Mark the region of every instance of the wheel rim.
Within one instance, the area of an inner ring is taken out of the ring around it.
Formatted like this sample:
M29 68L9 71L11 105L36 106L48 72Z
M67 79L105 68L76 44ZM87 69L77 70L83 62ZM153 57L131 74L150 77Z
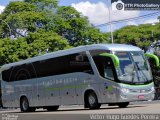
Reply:
M24 111L26 111L28 108L28 103L26 99L24 101L23 99L22 106Z
M93 95L89 95L89 99L88 97L89 103L91 105L93 105L95 102L96 101Z

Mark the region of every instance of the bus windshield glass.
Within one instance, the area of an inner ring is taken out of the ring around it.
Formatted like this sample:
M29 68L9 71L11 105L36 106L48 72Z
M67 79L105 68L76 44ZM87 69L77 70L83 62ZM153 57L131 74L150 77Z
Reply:
M148 70L149 69L147 65L147 62L144 57L142 53L143 52L131 52L131 54L135 63L135 64L139 71L140 70Z
M142 84L147 83L152 81L152 77L151 74L148 74L151 72L149 68L148 64L143 54L143 52L139 51L133 51L135 52L131 51L133 52L115 52L115 55L117 55L120 61L120 65L119 68L115 69L117 70L118 79L122 82L134 84Z

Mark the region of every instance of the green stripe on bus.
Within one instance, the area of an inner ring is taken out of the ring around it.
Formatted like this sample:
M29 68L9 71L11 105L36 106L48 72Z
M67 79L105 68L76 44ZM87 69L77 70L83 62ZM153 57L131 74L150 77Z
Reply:
M81 88L87 87L87 85L86 84L82 84L80 85L75 86L73 85L67 86L56 88L46 88L46 90L61 90L68 89Z
M115 67L119 67L120 62L118 57L116 55L107 53L103 53L99 55L109 57L111 57L114 63Z

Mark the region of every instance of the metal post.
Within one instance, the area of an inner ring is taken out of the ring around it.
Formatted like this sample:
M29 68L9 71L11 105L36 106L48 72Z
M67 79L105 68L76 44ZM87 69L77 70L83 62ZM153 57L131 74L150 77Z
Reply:
M154 43L154 33L153 28L151 32L152 40ZM156 23L152 23L152 26L156 25L154 24Z
M5 21L1 19L0 20L0 21L4 22L7 26L9 29L9 33L11 38L11 29L8 23Z
M111 17L110 8L109 4L109 0L107 0L107 6L109 14L109 19L110 29L111 37L112 45L114 43L113 36L112 28Z

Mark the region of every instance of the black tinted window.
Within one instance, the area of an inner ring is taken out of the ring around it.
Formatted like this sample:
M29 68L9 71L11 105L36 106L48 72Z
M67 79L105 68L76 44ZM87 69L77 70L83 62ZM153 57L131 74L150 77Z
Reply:
M13 81L29 79L33 78L44 77L48 76L64 74L78 72L82 72L86 73L93 74L93 71L91 67L90 63L86 54L84 53L86 52L82 52L82 53L71 54L69 55L53 58L48 59L40 61L37 61L29 64L19 65L21 66L16 66L2 72L2 74L3 80L8 81Z

